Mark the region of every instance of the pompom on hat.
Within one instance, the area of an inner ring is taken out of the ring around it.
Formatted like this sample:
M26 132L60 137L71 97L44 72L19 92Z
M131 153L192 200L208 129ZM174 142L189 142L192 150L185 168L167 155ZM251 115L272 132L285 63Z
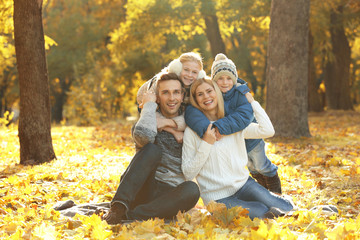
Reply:
M182 64L179 58L177 58L170 62L168 66L168 72L173 73L175 73L179 77L182 70ZM198 75L197 79L201 79L206 77L206 74L204 70L201 70Z
M211 68L211 79L216 82L220 76L225 75L230 76L234 83L234 85L236 84L238 76L236 69L236 67L232 60L228 59L225 54L220 53L218 54L217 54Z

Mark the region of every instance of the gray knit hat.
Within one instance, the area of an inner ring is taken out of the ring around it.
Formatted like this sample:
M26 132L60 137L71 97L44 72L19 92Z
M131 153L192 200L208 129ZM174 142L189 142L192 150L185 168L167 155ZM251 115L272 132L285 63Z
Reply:
M218 78L222 75L226 75L231 77L234 83L235 84L236 84L238 76L237 74L236 67L232 60L228 59L225 54L220 53L218 54L217 54L214 61L212 65L211 72L211 79L216 82Z

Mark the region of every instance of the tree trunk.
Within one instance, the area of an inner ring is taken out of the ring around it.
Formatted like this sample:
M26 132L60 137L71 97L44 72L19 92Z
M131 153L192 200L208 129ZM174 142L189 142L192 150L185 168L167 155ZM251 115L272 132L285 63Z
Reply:
M341 109L346 110L353 109L353 107L350 96L350 88L349 84L350 78L351 49L350 48L349 43L345 34L343 22L343 7L339 6L337 10L332 12L330 16L330 30L332 49L332 53L335 59L327 62L325 70L325 79L326 97L327 107L330 109Z
M274 126L277 136L293 137L310 136L308 125L307 100L308 64L308 46L309 14L310 0L273 0L271 8L271 18L268 51L267 78L267 93L266 110Z
M313 48L313 37L311 33L311 31L309 31L309 60L308 65L309 63L308 80L308 111L311 112L319 112L323 111L324 106L321 100L321 96L318 91L319 89L319 83L317 83L316 76L314 58L313 51L312 46Z
M254 73L254 72L249 49L246 45L242 40L242 38L239 32L235 29L230 39L233 49L234 55L230 54L228 55L230 59L234 59L234 62L237 67L237 69L243 69L247 75L238 77L242 78L251 84L251 88L255 95L256 93L257 95L258 83L257 79ZM240 54L241 58L238 57Z
M224 43L221 37L218 21L216 14L215 5L217 3L211 0L202 0L201 3L201 12L205 21L206 28L205 31L207 37L210 43L210 46L213 57L215 57L217 53L222 53L226 54L225 44Z
M50 112L49 86L44 44L44 37L42 21L42 0L14 0L14 22L15 44L18 74L19 74L20 100L19 134L20 148L20 164L37 164L50 161L56 157L52 146Z

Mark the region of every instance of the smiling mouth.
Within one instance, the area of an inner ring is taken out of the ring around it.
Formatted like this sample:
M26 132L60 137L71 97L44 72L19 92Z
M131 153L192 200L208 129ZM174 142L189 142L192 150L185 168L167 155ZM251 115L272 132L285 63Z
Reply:
M213 103L213 100L207 100L209 101L205 101L204 104L205 105L209 105Z
M168 103L167 106L170 106L168 107L172 108L176 107L177 103Z

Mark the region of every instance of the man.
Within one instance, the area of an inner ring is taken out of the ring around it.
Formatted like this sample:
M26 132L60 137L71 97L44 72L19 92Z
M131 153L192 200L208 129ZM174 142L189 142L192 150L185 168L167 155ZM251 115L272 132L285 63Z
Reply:
M170 119L179 115L180 107L183 100L184 90L182 83L176 74L170 73L160 75L157 81L156 93L149 91L143 94L143 108L139 119L132 129L132 135L136 146L137 152L121 179L120 184L111 203L111 209L102 217L109 224L117 224L126 219L133 220L144 220L157 217L168 219L172 219L180 211L186 211L194 207L199 198L200 194L197 184L191 181L186 181L181 169L182 144L178 143L171 133L165 131L157 132L156 111L158 107L163 116Z

